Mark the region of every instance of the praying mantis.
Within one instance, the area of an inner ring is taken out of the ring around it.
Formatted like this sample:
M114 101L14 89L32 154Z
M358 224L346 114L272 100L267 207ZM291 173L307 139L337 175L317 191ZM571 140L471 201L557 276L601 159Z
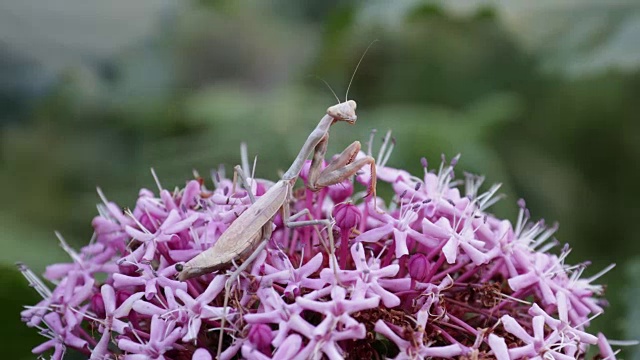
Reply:
M254 260L265 246L271 234L271 223L274 216L282 209L284 224L290 228L313 225L327 225L327 220L296 220L301 217L308 214L308 210L290 216L289 201L292 195L292 189L309 155L313 154L307 186L311 191L318 191L325 187L339 183L352 176L363 167L369 165L371 169L371 177L368 194L373 195L375 201L376 174L375 159L371 156L355 159L362 145L356 140L324 168L320 170L326 153L330 127L335 123L341 121L353 124L358 120L355 113L356 103L352 100L348 100L328 108L325 115L308 137L292 164L280 180L272 186L231 224L211 248L204 251L185 263L176 265L178 272L178 279L182 281L229 267L235 259L247 258L242 265L232 274L231 278L236 277L250 262ZM246 184L246 179L241 168L236 166L236 171Z
M313 191L318 191L325 187L339 183L352 176L363 167L369 165L371 172L368 194L373 196L374 208L376 199L376 174L375 159L371 156L355 159L361 148L360 142L356 140L324 168L320 170L326 153L330 126L339 121L355 124L357 117L355 113L356 103L351 99L328 108L325 115L308 137L297 156L283 177L236 219L225 231L213 246L185 263L175 265L178 272L178 279L182 281L229 267L238 259L246 259L229 276L225 284L225 294L218 347L217 359L220 359L226 314L231 285L238 277L259 255L265 248L271 236L273 218L281 209L285 226L292 228L306 226L323 225L327 226L335 268L335 258L331 222L325 219L296 220L305 215L309 215L308 208L290 216L289 202L292 196L292 190L307 158L313 153L307 187ZM236 166L235 170L240 176L246 186L247 180L240 166ZM253 194L249 190L249 194L253 202Z
M355 141L346 148L323 169L321 168L326 154L330 127L337 122L345 122L352 125L358 120L355 111L357 106L356 102L348 99L348 92L352 81L364 56L373 43L373 41L362 55L352 76L343 103L336 97L338 103L328 108L325 114L307 138L295 159L279 181L272 186L256 201L241 167L236 165L235 170L248 190L252 205L241 214L223 233L212 247L204 251L185 263L176 265L179 280L184 281L202 275L227 268L235 264L235 260L244 259L244 262L233 271L225 283L225 294L216 359L220 359L227 310L231 286L245 269L255 260L266 247L271 237L273 220L277 213L281 210L285 226L292 228L307 226L325 225L328 229L334 272L337 268L333 238L330 219L297 220L306 215L311 216L308 208L293 215L290 214L290 201L293 195L292 191L307 158L312 154L312 158L306 187L315 192L332 185L340 183L354 175L363 167L370 166L371 175L367 195L372 195L376 211L376 170L375 159L368 155L356 160L361 148L360 141Z

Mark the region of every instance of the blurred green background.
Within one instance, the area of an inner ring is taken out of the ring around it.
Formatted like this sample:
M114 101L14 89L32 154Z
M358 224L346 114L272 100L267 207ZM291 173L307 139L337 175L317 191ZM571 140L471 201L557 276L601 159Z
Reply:
M33 358L29 349L44 340L19 322L20 306L39 300L14 268L15 261L23 261L40 273L47 264L67 260L52 231L58 230L78 248L91 237L97 186L121 206L133 206L139 187L156 188L148 168L154 167L164 187L182 186L196 168L203 176L223 162L229 169L239 161L239 142L248 141L250 156L258 155L257 176L273 179L287 167L310 130L335 99L318 77L327 81L342 99L357 61L372 40L380 40L369 50L352 84L349 97L358 102L358 125L334 127L330 152L338 152L353 140L367 141L370 129L392 130L398 144L389 164L419 173L422 155L437 165L442 152L449 157L462 152L459 169L486 175L489 183L502 182L506 198L493 209L498 215L515 220L517 198L524 197L534 217L561 223L557 238L573 246L569 264L592 260L587 277L613 262L619 265L598 282L608 284L606 294L611 306L592 326L614 339L640 339L640 310L635 303L640 294L640 172L640 126L638 104L640 97L640 1L465 1L441 2L409 1L201 1L179 2L151 0L105 2L14 0L0 3L0 210L2 314L5 324L0 330L6 358ZM640 359L638 348L624 349L624 358Z

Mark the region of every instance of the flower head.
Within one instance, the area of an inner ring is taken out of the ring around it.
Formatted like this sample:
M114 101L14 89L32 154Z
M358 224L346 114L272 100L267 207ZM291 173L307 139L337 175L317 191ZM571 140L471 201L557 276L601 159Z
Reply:
M424 173L419 176L386 166L394 144L388 134L378 157L378 184L387 183L394 193L382 212L372 206L372 198L353 199L353 184L348 180L314 194L311 190L292 192L290 208L295 212L336 226L286 228L279 215L274 221L272 236L265 251L232 283L224 270L181 282L176 279L176 264L188 260L212 245L251 203L249 192L237 186L220 171L214 174L215 189L207 189L201 179L189 180L183 189L169 191L159 186L158 196L143 188L132 210L122 211L99 191L102 203L92 223L96 234L90 243L76 252L59 235L60 243L72 260L68 263L50 265L44 275L54 286L50 288L24 265L19 268L43 300L20 313L27 326L38 328L47 341L33 349L34 353L51 352L59 360L70 347L93 359L212 359L222 341L221 359L240 357L259 360L324 357L329 359L386 357L400 359L471 357L493 357L501 360L525 358L581 359L589 346L598 345L601 355L613 360L616 353L603 335L594 336L587 331L591 318L602 313L603 287L594 283L606 270L589 278L581 278L587 264L567 265L568 246L556 254L549 251L558 243L552 238L557 226L547 227L540 221L533 224L522 200L515 225L486 212L498 199L499 184L482 193L483 177L466 174L464 183L455 179L456 156L433 172L423 158ZM273 183L260 179L251 179L250 192L259 198ZM369 185L371 174L367 166L355 179ZM238 257L231 269L246 259ZM224 323L224 336L219 338Z

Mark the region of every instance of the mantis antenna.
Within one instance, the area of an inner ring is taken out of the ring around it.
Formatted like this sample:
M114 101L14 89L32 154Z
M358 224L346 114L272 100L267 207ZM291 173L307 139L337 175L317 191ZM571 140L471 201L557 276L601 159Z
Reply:
M317 75L309 75L315 77L319 80L323 82L329 89L334 96L337 101L337 103L340 103L340 101L337 95L333 89L331 87L327 81L326 81L322 78Z
M373 44L380 40L376 39L371 42L365 50L357 64L355 69L353 73L346 91L345 98L345 103L348 99L348 95L350 88L351 85L354 79L360 65L365 56Z

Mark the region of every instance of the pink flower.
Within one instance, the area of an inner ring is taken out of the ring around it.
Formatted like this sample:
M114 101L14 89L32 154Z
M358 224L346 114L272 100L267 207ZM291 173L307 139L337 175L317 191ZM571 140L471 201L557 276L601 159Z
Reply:
M426 255L418 253L411 257L408 263L408 268L409 274L411 278L421 282L428 280L428 276L430 271L430 264Z
M117 344L119 348L131 354L124 357L127 359L165 359L164 353L172 349L173 345L178 339L182 337L183 329L175 326L175 322L162 320L155 314L151 319L149 339L145 342L138 342L127 339L120 339Z
M335 226L285 228L280 214L273 220L273 234L266 248L235 281L229 283L226 269L181 282L176 279L176 264L188 260L214 244L239 215L252 205L248 192L217 171L212 178L216 189L207 189L201 179L188 181L184 188L171 191L160 189L158 196L143 188L132 210L123 212L100 192L99 216L92 220L96 239L76 252L58 235L62 247L72 261L47 267L44 277L53 283L51 288L24 265L18 268L43 299L20 313L27 326L37 328L47 340L33 349L34 354L50 353L54 359L62 359L67 349L74 349L89 359L213 359L221 339L220 359L304 359L323 356L329 359L384 357L399 359L495 357L500 360L527 358L575 359L583 357L588 346L598 345L602 357L615 358L615 353L603 335L594 336L587 331L592 316L602 313L603 286L594 283L610 267L589 278L581 278L587 264L567 265L568 246L558 254L549 252L557 243L552 237L557 226L546 227L542 221L532 223L523 200L515 224L486 212L499 198L497 184L480 193L483 177L466 174L464 185L453 176L458 157L432 171L424 159L421 176L387 166L394 143L388 133L378 157L378 183L388 182L395 193L383 211L373 208L371 199L354 199L350 180L315 193L308 189L291 193L290 209L314 219L335 220ZM258 199L272 183L261 179L251 179L251 191ZM367 166L355 179L368 185L371 173ZM336 253L331 253L331 235L336 236ZM246 259L237 257L231 269ZM224 337L219 338L224 315Z

